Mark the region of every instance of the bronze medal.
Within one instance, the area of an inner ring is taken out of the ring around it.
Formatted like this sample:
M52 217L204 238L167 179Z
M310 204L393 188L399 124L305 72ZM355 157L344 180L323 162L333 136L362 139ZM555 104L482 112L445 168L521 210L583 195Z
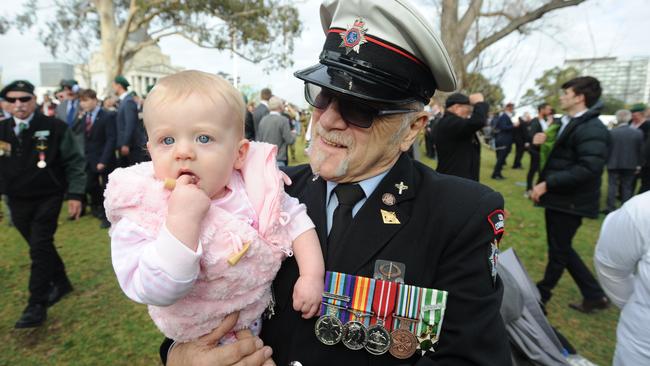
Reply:
M357 321L348 321L343 327L342 343L348 348L352 350L358 350L363 348L366 344L368 338L368 334L365 326L361 322Z
M374 355L381 355L387 352L391 346L391 335L379 322L369 328L367 332L368 334L368 339L365 347L368 352Z
M318 340L322 343L326 345L334 345L341 341L342 335L342 325L340 320L335 316L328 314L320 317L317 321L315 325L315 333Z
M392 344L389 350L390 354L395 357L399 359L408 359L414 354L417 349L418 342L417 339L413 333L406 329L396 329L391 333L392 340Z

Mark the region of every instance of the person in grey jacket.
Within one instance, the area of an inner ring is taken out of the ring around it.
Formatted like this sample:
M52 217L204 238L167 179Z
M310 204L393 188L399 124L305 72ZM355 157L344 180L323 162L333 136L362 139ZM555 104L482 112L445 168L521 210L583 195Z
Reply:
M628 110L618 110L616 114L617 125L610 131L611 141L607 166L608 172L608 189L606 213L613 212L616 208L616 197L619 190L621 195L621 204L625 202L632 197L633 193L635 176L640 170L642 164L643 140L643 133L638 129L632 128L628 123L631 118L631 112Z
M289 120L284 116L280 114L283 108L283 102L280 98L273 96L269 101L269 105L270 113L264 117L260 121L258 130L256 134L257 141L275 144L278 148L277 158L277 166L288 166L287 146L295 142L295 131L291 129Z

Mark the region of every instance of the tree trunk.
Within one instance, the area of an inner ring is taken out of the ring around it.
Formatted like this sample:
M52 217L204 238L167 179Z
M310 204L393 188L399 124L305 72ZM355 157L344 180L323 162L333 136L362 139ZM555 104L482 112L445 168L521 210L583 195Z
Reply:
M118 69L117 62L118 58L116 54L116 27L114 15L114 8L112 0L93 0L95 5L100 19L101 45L102 58L104 63L105 83L103 93L105 95L110 95L110 88L113 78L117 75Z
M460 34L457 31L459 23L458 18L458 4L457 0L445 0L442 2L441 21L441 39L451 59L452 65L458 81L458 90L462 89L464 82L465 66L463 63L464 50L463 49L464 37Z

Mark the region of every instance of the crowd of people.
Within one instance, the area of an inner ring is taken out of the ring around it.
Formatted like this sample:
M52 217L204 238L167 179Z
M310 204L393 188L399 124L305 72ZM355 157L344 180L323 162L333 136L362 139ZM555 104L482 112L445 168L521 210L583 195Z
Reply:
M293 74L303 82L310 115L263 88L257 101L246 102L238 90L218 76L189 69L163 78L142 97L130 92L128 79L118 75L111 84L113 94L100 101L96 90L82 88L73 80L63 80L53 99L46 95L39 106L31 82L17 79L0 90L0 189L14 225L30 247L29 302L14 327L31 328L45 324L48 308L74 289L54 244L58 216L65 200L71 221L89 212L111 236L111 259L121 288L130 299L148 305L151 318L166 337L160 348L161 361L169 365L221 364L329 365L333 364L510 365L514 359L501 313L505 285L498 274L499 247L507 216L502 195L479 182L481 154L485 142L497 153L491 178L502 182L514 144L513 170L529 164L524 195L545 211L548 263L536 287L540 307L543 311L566 268L580 289L582 300L568 306L587 315L610 306L610 301L624 308L618 330L615 365L645 364L649 361L650 341L645 327L648 291L647 257L650 245L647 227L650 181L650 109L641 103L616 113L617 124L610 130L599 119L602 89L598 79L585 75L568 81L561 86L560 118L546 102L537 106L537 116L515 116L515 105L509 102L492 119L483 93L449 93L441 108L431 100L435 91L454 92L458 84L444 47L426 21L405 2L327 0L320 9L326 39L318 64ZM420 312L397 317L385 300L396 302L390 279L383 282L382 263L401 268L399 289L436 289L441 302L427 303ZM571 243L584 218L594 218L607 213L596 251L597 276L593 275ZM437 173L415 159L413 148L423 135L426 154L437 159ZM306 136L309 164L293 166L296 138ZM346 282L375 277L373 295ZM601 176L608 169L607 207L600 211ZM417 331L417 324L427 322L427 311L442 308L444 315ZM369 308L355 308L351 301L364 292Z

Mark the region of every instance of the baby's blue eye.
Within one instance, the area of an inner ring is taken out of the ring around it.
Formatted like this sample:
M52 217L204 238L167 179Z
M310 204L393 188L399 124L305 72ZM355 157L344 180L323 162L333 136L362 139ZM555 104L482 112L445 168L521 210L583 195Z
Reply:
M162 139L162 143L165 145L170 145L174 143L175 141L173 137L171 137L167 136L169 137L165 137Z
M206 135L201 135L197 137L197 141L201 143L207 143L211 141L211 137L210 137Z

